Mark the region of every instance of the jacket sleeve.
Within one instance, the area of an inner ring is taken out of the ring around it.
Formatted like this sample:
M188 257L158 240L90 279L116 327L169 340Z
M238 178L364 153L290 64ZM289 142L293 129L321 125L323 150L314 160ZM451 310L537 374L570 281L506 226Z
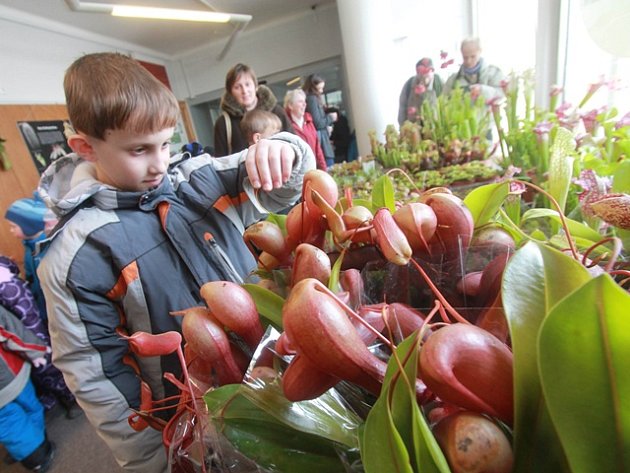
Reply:
M23 325L20 319L0 305L0 341L7 350L20 353L25 357L32 361L45 355L47 351L47 345Z
M295 134L285 132L281 132L270 139L284 141L291 145L295 152L296 156L291 174L288 181L283 187L267 192L255 192L247 178L245 185L245 190L252 202L261 210L266 214L265 208L273 212L282 210L292 205L300 198L302 190L303 179L306 172L316 167L314 153L308 144ZM255 222L259 217L254 220L245 219L245 225L248 226Z
M439 75L435 74L434 76L433 89L436 95L436 97L438 97L442 94L444 86L442 79Z
M399 98L398 123L401 127L407 117L407 105L411 84L413 78L409 78L405 83L401 91Z
M328 117L325 112L319 101L317 96L313 94L308 94L306 98L307 106L306 111L310 113L312 117L314 125L317 130L326 130L327 126L331 125L333 122L332 118Z
M486 101L495 97L504 97L504 93L500 83L504 80L504 74L497 66L489 65L484 68L480 82L481 88L481 93Z
M447 95L455 88L455 84L457 79L458 73L453 73L455 74L450 75L443 87L442 92L443 94Z
M116 336L115 328L120 324L121 316L113 302L106 297L93 281L103 278L102 273L107 272L107 262L82 259L78 248L84 248L85 236L72 237L80 231L79 226L87 227L90 223L89 218L77 213L72 219L80 220L80 224L70 228L66 227L63 234L56 237L49 248L38 269L47 304L50 331L53 349L53 363L62 371L66 383L83 409L89 421L111 450L119 465L130 473L167 472L167 461L160 433L150 427L138 433L129 426L128 417L132 413L129 398L139 393L139 381L131 368L122 361L128 350L125 341ZM99 213L93 218L107 221L106 213ZM142 290L142 288L129 288L128 292ZM124 394L121 388L124 384L126 390Z
M222 213L242 232L249 226L263 218L270 212L278 212L287 208L294 204L301 196L303 177L307 171L315 168L315 159L313 151L305 141L295 134L286 132L280 132L269 139L285 141L295 150L295 158L292 171L288 181L283 187L267 192L253 189L246 174L245 162L248 150L220 158L213 158L208 155L202 155L185 161L174 171L175 185L186 182L197 188L198 193L203 194L203 187L213 177L208 174L217 174L214 178L220 180L223 188L227 193L224 200L230 200L230 205L224 206ZM206 204L215 207L217 202L212 201Z
M227 133L226 128L225 117L222 113L215 122L214 129L214 156L219 157L224 156L228 154Z

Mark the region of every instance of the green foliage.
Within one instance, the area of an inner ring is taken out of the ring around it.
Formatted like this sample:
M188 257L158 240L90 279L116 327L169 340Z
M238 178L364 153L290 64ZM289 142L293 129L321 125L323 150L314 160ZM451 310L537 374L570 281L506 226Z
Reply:
M630 371L630 334L627 310L630 306L630 295L616 284L609 275L603 274L583 285L556 304L549 312L540 330L538 344L538 353L540 376L547 405L573 473L583 473L601 471L622 473L630 471L630 380L626 374Z
M418 343L417 334L413 334L396 347L396 353L390 359L381 394L366 419L365 427L361 433L361 452L365 473L399 472L414 473L449 473L450 471L445 459L416 400L415 387L415 380L417 372Z
M305 402L298 414L294 405L285 399L277 382L260 383L257 388L247 385L226 385L207 392L204 397L215 434L228 441L234 449L268 471L285 472L339 473L345 470L344 464L356 456L356 442L359 419L332 395L324 394L315 402ZM224 447L222 454L228 457L235 454Z

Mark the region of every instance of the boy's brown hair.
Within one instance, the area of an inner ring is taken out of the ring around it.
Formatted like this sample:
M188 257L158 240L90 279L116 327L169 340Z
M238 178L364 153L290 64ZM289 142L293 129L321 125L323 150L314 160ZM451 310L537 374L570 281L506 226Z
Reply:
M86 55L78 59L67 69L64 79L64 88L70 121L76 131L98 139L104 139L106 130L119 130L123 129L136 133L151 133L175 126L180 114L178 102L173 93L138 62L131 57L118 53L95 53Z
M282 131L282 122L278 116L271 112L259 109L254 109L245 113L240 123L241 130L244 136L250 144L252 143L254 134L258 133L263 134L269 130L275 129L274 133Z

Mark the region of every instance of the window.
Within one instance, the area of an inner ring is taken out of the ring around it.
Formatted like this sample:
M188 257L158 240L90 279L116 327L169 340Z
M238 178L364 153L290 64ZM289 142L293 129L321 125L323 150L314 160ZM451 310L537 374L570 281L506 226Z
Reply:
M602 75L606 81L613 79L618 79L618 90L605 86L600 88L584 107L587 111L605 105L609 107L616 106L622 115L630 111L630 58L626 57L617 57L603 50L592 38L586 27L580 1L570 0L569 3L566 59L564 70L564 96L566 101L577 106L586 93L590 84L597 83ZM606 3L594 1L593 4Z

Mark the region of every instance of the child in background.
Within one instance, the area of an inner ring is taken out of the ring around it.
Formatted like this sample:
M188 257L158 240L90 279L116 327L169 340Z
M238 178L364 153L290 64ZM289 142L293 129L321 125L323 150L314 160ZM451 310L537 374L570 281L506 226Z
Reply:
M53 444L47 439L45 429L44 411L35 394L34 388L29 378L31 366L42 367L48 362L44 356L50 349L39 339L21 324L20 320L0 305L0 442L5 448L13 460L21 462L24 467L32 471L42 473L48 470L52 462L55 450Z
M269 138L282 130L282 123L279 117L274 113L260 109L254 109L245 113L241 121L240 125L243 135L247 140L249 146L257 143L262 139Z
M24 248L24 278L30 285L30 290L35 298L41 316L45 321L47 318L44 297L37 277L36 270L40 259L38 243L46 238L46 229L57 220L49 218L51 213L36 192L33 199L25 198L17 200L10 205L5 214L5 219L9 222L11 233L22 241Z
M203 154L190 159L170 156L170 142L180 115L178 102L173 93L131 57L116 53L91 53L76 60L65 73L64 87L68 112L75 133L67 138L73 153L55 160L42 174L38 191L42 198L61 220L49 243L38 270L47 305L54 360L90 421L126 472L161 473L170 470L161 432L149 428L137 432L129 425L128 418L140 405L141 381L146 382L154 401L178 394L177 388L163 377L165 372L182 373L177 355L144 358L133 356L123 335L141 331L157 333L181 329L181 319L168 314L203 304L199 288L208 281L225 280L241 283L256 269L256 262L242 239L245 228L265 217L267 211L276 212L295 203L301 195L304 174L314 167L314 156L307 144L291 133L279 133L271 139L265 139L236 154L218 158Z
M0 255L0 304L21 321L24 326L38 337L46 346L50 346L50 338L47 326L41 318L28 284L19 277L19 268L15 262L8 257ZM67 418L75 418L82 413L73 395L66 385L61 372L52 364L50 352L46 356L47 363L32 370L31 376L37 390L38 396L47 411L52 409L58 402L65 408Z

